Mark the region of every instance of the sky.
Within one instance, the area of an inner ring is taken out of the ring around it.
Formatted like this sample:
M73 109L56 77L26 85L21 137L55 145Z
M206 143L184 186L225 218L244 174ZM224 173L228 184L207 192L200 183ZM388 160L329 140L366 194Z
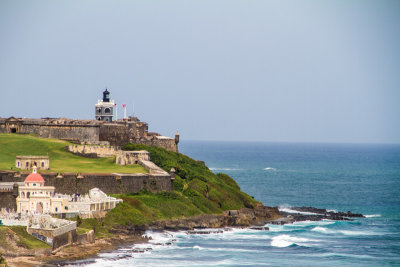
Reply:
M134 114L150 124L148 129L171 137L179 130L182 140L263 141L280 142L396 143L400 142L400 1L337 0L293 1L220 0L176 1L101 1L97 0L61 1L0 0L0 73L1 91L0 117L61 117L81 119L94 119L94 107L106 87L118 106L119 118L122 114L122 104L127 104L128 116Z

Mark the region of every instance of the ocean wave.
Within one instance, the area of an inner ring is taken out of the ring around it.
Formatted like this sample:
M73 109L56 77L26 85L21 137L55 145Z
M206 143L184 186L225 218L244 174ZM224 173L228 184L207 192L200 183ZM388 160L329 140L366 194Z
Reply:
M267 167L262 170L271 171L276 171L276 168L271 167Z
M330 230L326 228L318 226L310 230L312 231L326 234L330 234L337 233L337 231Z
M377 235L381 235L380 233L369 231L362 231L344 230L336 230L328 229L324 227L323 227L318 226L310 230L313 231L326 234L340 234L348 236L360 236Z
M279 211L285 212L288 213L300 214L307 215L317 215L317 213L309 212L305 212L294 210L293 210L291 206L287 204L283 204L278 207Z
M379 214L372 214L370 215L365 215L366 218L370 218L381 217L381 215Z
M294 237L289 235L283 234L284 235L279 235L272 238L271 242L271 246L278 247L287 247L296 245L301 246L311 246L310 242L315 242L319 240L308 239L306 238Z
M293 210L292 209L283 207L279 207L279 209L278 207L279 211L290 213L296 214L311 215L317 215L317 213L308 212L304 212Z
M268 224L264 225L268 227L269 227L269 232L299 232L306 231L307 227L331 225L337 223L336 221L328 220L323 220L321 221L307 221L295 222L291 224L280 225Z

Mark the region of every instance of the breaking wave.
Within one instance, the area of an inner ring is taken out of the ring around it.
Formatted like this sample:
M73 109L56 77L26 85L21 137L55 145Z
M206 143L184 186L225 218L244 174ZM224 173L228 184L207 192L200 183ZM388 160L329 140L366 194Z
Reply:
M311 245L310 242L314 242L318 240L307 239L307 238L294 237L289 235L283 234L284 235L279 235L272 238L271 242L271 246L278 247L286 247L298 245L299 246L309 246Z
M370 215L365 215L366 218L370 218L381 217L381 215L379 214L372 214Z
M340 234L348 236L363 236L376 235L380 235L380 234L375 232L369 231L361 231L343 230L336 230L328 229L324 227L323 227L318 226L310 230L316 232L317 232L325 234Z
M271 171L276 171L276 168L271 167L267 167L262 170Z

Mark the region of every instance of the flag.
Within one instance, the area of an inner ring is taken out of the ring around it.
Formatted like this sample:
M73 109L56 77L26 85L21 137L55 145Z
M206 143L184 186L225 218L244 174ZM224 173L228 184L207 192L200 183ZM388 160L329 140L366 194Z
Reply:
M127 104L122 104L122 108L123 106L125 109L126 105Z

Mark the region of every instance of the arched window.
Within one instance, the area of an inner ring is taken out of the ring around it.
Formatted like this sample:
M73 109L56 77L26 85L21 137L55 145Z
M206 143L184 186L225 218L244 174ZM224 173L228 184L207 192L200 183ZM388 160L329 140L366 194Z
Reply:
M26 162L26 167L29 167L29 162Z
M105 113L110 113L111 112L110 108L106 108L105 111Z
M42 160L41 165L41 167L44 168L44 162Z
M98 110L98 113L102 113L100 112L102 111L100 107Z

